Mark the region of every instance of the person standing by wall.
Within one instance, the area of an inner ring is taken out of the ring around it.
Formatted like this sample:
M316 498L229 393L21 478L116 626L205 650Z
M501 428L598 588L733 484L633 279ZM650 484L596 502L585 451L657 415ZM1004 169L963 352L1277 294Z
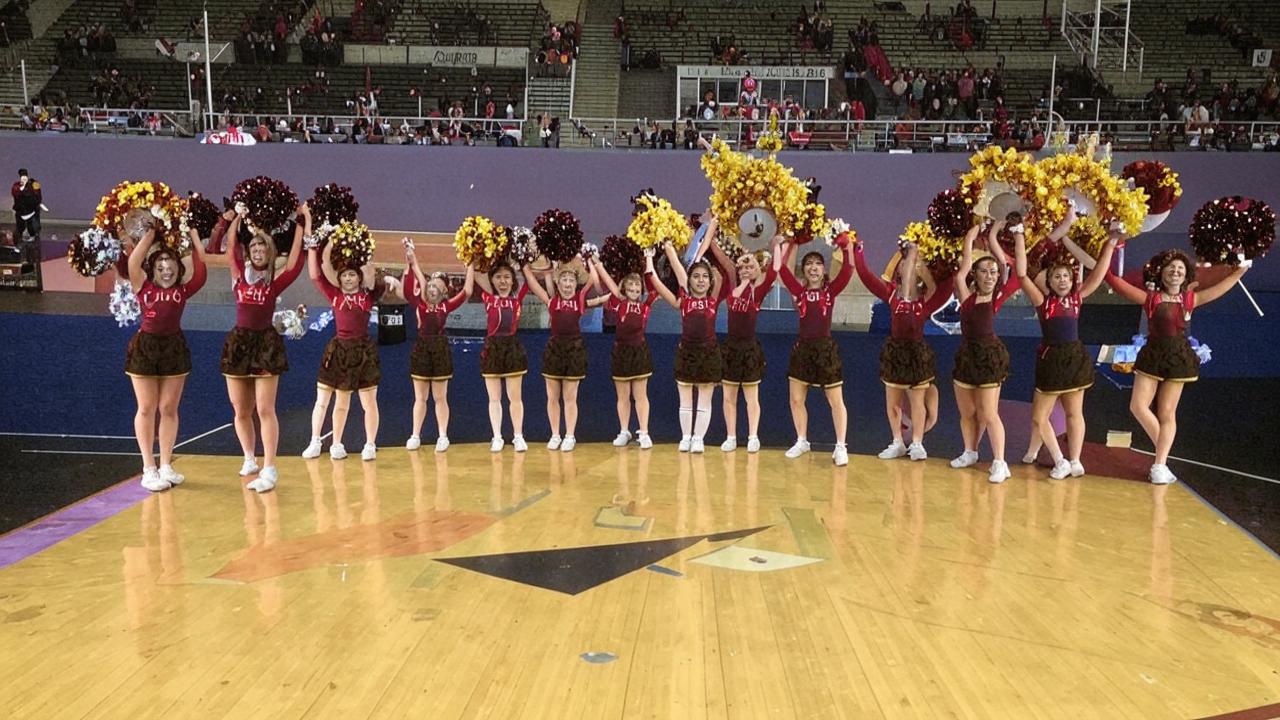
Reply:
M13 184L11 191L15 221L14 240L23 245L23 260L32 264L36 277L36 288L41 289L39 234L40 236L40 213L50 211L43 203L41 184L31 178L26 168L20 168L18 181Z

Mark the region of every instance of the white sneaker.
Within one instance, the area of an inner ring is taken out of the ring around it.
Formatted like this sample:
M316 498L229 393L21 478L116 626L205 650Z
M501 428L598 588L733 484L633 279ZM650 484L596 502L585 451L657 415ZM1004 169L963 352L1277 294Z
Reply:
M701 454L705 452L704 440L699 437L692 437L690 443L689 452L695 454Z
M1085 468L1079 460L1070 461L1070 474L1074 477L1080 477L1086 474Z
M1153 464L1150 469L1149 474L1149 479L1152 484L1163 485L1167 485L1177 482L1177 479L1167 466L1162 464Z
M139 485L151 492L159 492L170 489L171 484L165 481L161 480L155 467L146 467Z
M366 443L363 447L361 453L361 457L363 461L371 461L376 459L377 453L376 445L372 443Z
M173 486L178 486L184 482L185 477L177 472L169 465L162 465L159 469L159 479Z
M884 450L879 453L878 458L886 460L899 458L906 455L908 451L906 446L900 440L895 440Z
M832 455L833 463L837 466L847 466L849 461L848 462L847 446L843 443L837 443Z
M678 451L682 453L686 453L690 451L691 445L691 437L683 437L680 441L678 447Z
M1002 483L1006 480L1011 477L1011 472L1006 462L1002 460L994 460L991 465L988 479L990 483Z
M1028 454L1023 456L1022 461L1023 464L1036 464L1038 459L1038 454Z
M239 472L239 476L243 477L257 473L260 469L255 457L246 457L243 462L242 467Z
M278 480L277 470L273 465L262 469L258 477L254 480L248 483L247 487L258 493L263 493L271 491L276 487Z
M957 469L967 468L977 464L979 458L977 451L971 450L965 450L961 455L950 461L950 467Z
M1071 463L1065 458L1061 458L1055 462L1054 466L1050 471L1049 476L1053 479L1063 479L1067 477L1071 474Z
M553 451L560 449L562 442L561 436L557 435L553 435L547 443L546 448Z
M407 441L405 446L406 450L415 451L419 449L421 445L421 441L419 435L411 435Z
M502 451L505 444L503 438L499 436L494 436L491 441L490 448L490 452L496 453Z
M615 438L612 442L614 447L625 447L630 443L632 436L628 430L622 430Z
M438 439L435 446L435 453L442 453L446 452L450 444L450 442L447 436L441 435Z
M927 459L927 454L921 443L912 443L908 449L909 458L913 461L922 461Z
M653 442L649 434L642 432L638 433L638 440L640 449L645 450L651 449L653 446Z
M720 449L724 452L734 452L737 448L737 441L735 436L728 436L725 441L721 444Z
M322 440L318 437L313 437L309 444L303 452L301 456L305 459L314 459L319 457L322 451Z
M760 439L756 436L752 436L748 438L747 449L748 453L759 453L761 446Z
M576 446L576 441L575 437L571 435L564 436L564 438L560 446L560 452L572 452Z
M798 438L796 442L785 453L785 457L793 460L810 451L810 444L805 438Z
M527 444L522 435L515 435L513 438L513 448L515 452L520 453L526 452L528 448Z
M342 443L333 443L330 448L330 457L334 460L340 460L347 457L347 453L345 447Z

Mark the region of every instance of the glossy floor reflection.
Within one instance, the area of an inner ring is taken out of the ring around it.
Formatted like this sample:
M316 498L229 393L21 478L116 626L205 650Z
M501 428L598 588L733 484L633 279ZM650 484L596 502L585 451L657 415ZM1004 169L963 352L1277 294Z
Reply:
M430 718L511 717L1192 718L1277 702L1280 697L1280 577L1276 558L1179 485L1166 488L1097 476L1054 483L1027 467L1002 487L987 484L985 471L954 471L941 460L915 463L856 456L848 468L834 468L821 452L790 462L779 453L681 456L668 446L645 452L587 444L573 453L491 454L482 446L456 445L445 455L384 448L376 463L283 460L280 490L263 496L240 490L234 457L187 457L178 464L189 480L177 490L148 497L66 540L0 571L0 707L12 718ZM617 660L587 663L583 653L611 653ZM539 587L529 573L574 589Z

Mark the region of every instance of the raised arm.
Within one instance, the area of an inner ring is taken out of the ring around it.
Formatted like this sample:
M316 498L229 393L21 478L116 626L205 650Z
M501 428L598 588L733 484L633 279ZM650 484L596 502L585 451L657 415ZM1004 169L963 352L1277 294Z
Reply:
M1074 202L1068 201L1068 209L1063 219L1051 232L1048 237L1048 240L1055 243L1064 240L1068 235L1070 230L1077 218Z
M973 248L975 240L981 230L981 225L974 225L965 236L964 241L961 261L955 275L958 279L955 285L955 293L961 302L965 301L970 293L966 279L973 266Z
M1108 271L1105 278L1106 283L1118 294L1125 299L1136 304L1141 304L1145 303L1147 295L1145 290L1130 283L1121 276L1114 273L1115 272Z
M1019 280L1024 293L1033 306L1039 307L1044 302L1044 293L1032 277L1028 276L1028 263L1025 242L1025 236L1021 233L1015 233L1015 272Z
M875 296L884 302L889 302L890 298L889 288L882 279L867 267L863 251L863 246L861 242L857 242L853 249L854 264L859 278L866 288Z
M688 277L687 272L673 245L669 242L663 242L663 251L676 277L679 288L688 293Z
M837 244L842 250L842 260L841 269L831 281L829 287L830 292L834 295L840 294L848 285L852 278L854 270L854 263L850 239L848 235L843 234L836 239Z
M184 291L188 297L199 291L205 284L207 280L207 266L204 256L204 249L201 243L195 242L191 244L192 250L192 275L183 285Z
M598 272L598 276L607 288L609 293L621 300L625 299L620 289L612 277L602 263L597 260L592 263Z
M794 274L791 268L791 261L796 249L795 243L788 243L785 252L781 253L775 258L774 265L778 269L784 285L793 296L797 296L803 292L804 288Z
M1220 299L1224 295L1232 288L1241 281L1244 275L1252 265L1252 260L1243 260L1224 278L1210 287L1195 292L1195 305L1198 307Z
M302 250L304 238L312 234L312 218L309 204L304 203L299 207L303 218L303 223L295 227L294 239L287 257L284 272L296 275L301 262Z
M224 240L229 234L231 241L231 260L227 265L233 281L241 280L243 276L244 255L242 246L238 239L238 233L243 220L242 215L236 214L226 227L223 236Z
M488 278L487 274L476 271L472 267L468 266L468 269L471 273L475 283L480 289L483 294L493 295L493 290Z
M703 253L707 252L706 246L709 242L711 246L709 250L713 262L719 269L724 278L726 284L731 287L738 285L738 278L736 270L736 266L728 257L720 246L714 239L708 241L704 241L704 246Z
M915 243L907 243L903 256L900 262L901 273L898 286L900 295L904 300L911 301L918 299L916 291L916 278L917 280L919 254L918 247Z
M1113 252L1118 243L1118 238L1113 235L1108 240L1094 266L1089 272L1080 289L1081 298L1088 297L1100 287L1109 270Z
M675 294L668 289L665 284L657 280L653 260L654 251L652 247L645 250L646 262L646 274L654 280L650 285L652 290L656 292L663 300L673 307L679 309L679 301ZM678 261L674 267L680 267Z
M206 248L210 253L225 253L225 239L230 223L238 214L233 210L226 210L219 217L210 235L208 244Z
M1094 268L1097 261L1069 237L1064 236L1061 240L1062 244L1080 264L1084 268L1090 270Z
M128 267L128 273L131 286L135 293L139 292L146 279L146 274L143 268L143 264L155 240L155 227L150 227L129 254Z
M713 215L708 221L706 230L703 241L693 259L695 261L704 256L709 251L713 252L720 249L717 242L718 226L718 219Z
M524 265L521 270L526 280L526 285L535 296L545 304L550 305L551 298L547 291L538 280L529 265Z

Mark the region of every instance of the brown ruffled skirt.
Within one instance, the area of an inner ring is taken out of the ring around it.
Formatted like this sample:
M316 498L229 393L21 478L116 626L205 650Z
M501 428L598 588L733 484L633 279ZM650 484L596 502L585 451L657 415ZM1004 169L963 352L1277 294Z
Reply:
M1153 378L1159 381L1192 382L1198 380L1200 362L1186 337L1176 336L1174 337L1148 338L1147 344L1139 350L1134 367L1134 371Z
M953 378L954 383L966 389L1000 387L1008 376L1010 367L1010 357L1006 347L999 338L994 336L989 338L963 339L955 355Z
M936 374L934 353L926 341L913 339L898 339L890 337L884 343L880 356L880 379L888 386L902 388L918 388L932 383Z
M543 378L563 380L581 380L587 375L587 356L584 340L580 337L549 338L544 350L542 372Z
M722 377L722 363L720 351L717 343L713 342L694 344L681 341L677 348L675 362L675 377L678 383L688 385L718 384Z
M353 339L333 338L328 344L323 355L318 376L318 383L331 389L345 391L356 391L378 386L381 377L379 356L374 341L368 336Z
M223 345L220 366L221 373L227 377L242 378L277 376L289 370L284 340L274 328L258 330L235 327L230 331Z
M181 332L167 335L160 335L139 331L129 342L126 352L125 371L128 375L142 377L171 377L184 376L190 373L192 368L190 351Z
M723 370L722 383L733 385L756 385L762 381L765 365L765 358L761 343L757 338L745 339L727 338L720 346Z
M794 345L789 359L788 378L814 387L827 388L837 387L843 385L842 362L838 345L832 337L797 339Z
M644 379L650 377L653 373L651 354L646 342L636 345L614 344L612 351L611 366L611 374L614 381L626 381Z
M1082 342L1076 341L1051 345L1042 345L1038 350L1035 372L1035 389L1042 394L1062 394L1086 389L1092 386L1094 379L1094 370L1093 363Z
M516 336L491 336L486 338L481 354L481 373L483 377L513 377L525 375L528 369L528 360L524 347Z
M410 374L413 379L429 381L449 380L453 373L452 356L447 336L441 335L423 336L419 335L410 353Z

